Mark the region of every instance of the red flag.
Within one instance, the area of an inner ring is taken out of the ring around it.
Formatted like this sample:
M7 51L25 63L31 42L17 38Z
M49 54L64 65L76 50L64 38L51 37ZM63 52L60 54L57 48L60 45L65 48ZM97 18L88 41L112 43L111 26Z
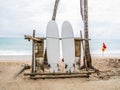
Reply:
M103 43L102 50L103 51L105 51L107 47L106 47L105 43Z

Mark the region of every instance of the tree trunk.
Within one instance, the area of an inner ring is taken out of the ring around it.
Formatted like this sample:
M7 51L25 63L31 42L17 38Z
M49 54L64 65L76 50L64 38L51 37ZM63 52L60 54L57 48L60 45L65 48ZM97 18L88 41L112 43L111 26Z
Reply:
M54 20L55 22L57 10L58 6L59 0L56 0L55 3L53 13L52 20Z
M89 37L88 26L88 0L84 0L84 35L85 39L88 39L86 40L85 41L85 53L87 64L88 69L90 67L92 67L92 62L90 52L89 43L89 39L88 41Z

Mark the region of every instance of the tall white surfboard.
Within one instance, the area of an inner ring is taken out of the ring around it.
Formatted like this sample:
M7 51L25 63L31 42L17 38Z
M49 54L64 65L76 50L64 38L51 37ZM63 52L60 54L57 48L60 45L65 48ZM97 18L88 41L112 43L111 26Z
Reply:
M72 69L75 62L75 48L74 37L73 30L71 25L68 21L64 21L62 25L62 32L61 30L62 38L62 46L63 56L65 64L67 64L68 69L71 71L71 67Z
M59 34L58 27L55 21L49 21L47 26L46 35L46 39L47 53L48 62L50 65L52 69L51 73L52 72L56 72L57 70L57 62L59 61L60 55L60 49L59 38Z

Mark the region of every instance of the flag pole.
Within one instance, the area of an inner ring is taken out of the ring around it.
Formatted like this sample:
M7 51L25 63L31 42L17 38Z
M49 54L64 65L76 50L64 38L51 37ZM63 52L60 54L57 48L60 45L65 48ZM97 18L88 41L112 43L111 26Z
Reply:
M104 51L102 51L102 58L104 55Z
M103 43L102 50L102 56L104 56L104 51L105 51L107 47L106 47L105 43Z

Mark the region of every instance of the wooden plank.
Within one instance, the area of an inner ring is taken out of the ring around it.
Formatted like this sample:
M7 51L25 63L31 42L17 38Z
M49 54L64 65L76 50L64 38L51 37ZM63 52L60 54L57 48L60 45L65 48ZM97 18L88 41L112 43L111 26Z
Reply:
M62 78L60 79L65 78L78 78L82 77L81 78L83 77L86 78L84 77L88 78L90 76L86 74L82 75L65 75L53 76L49 75L51 76L33 76L29 78L32 79L51 79Z
M31 39L35 41L39 41L38 42L42 40L43 38L43 40L47 38L43 37L41 37L37 38L39 37L35 37L28 35L24 35L24 38L27 39Z
M29 35L24 35L24 38L27 39L31 39L37 41L41 41L41 39L45 40L47 38L45 37L33 37ZM82 40L80 41L85 40L92 40L90 39L82 39L84 38L81 39L80 37L76 37L73 39L78 40ZM59 38L60 41L62 38Z
M23 74L26 76L31 75L72 75L83 74L87 74L96 73L93 71L88 71L90 72L85 71L84 72L74 73L69 74L71 73L27 73Z
M81 43L80 39L75 39L75 57L80 57L81 55Z
M36 44L36 48L34 49L36 49L35 56L37 58L45 56L44 55L44 40L41 40L41 42L34 43Z

